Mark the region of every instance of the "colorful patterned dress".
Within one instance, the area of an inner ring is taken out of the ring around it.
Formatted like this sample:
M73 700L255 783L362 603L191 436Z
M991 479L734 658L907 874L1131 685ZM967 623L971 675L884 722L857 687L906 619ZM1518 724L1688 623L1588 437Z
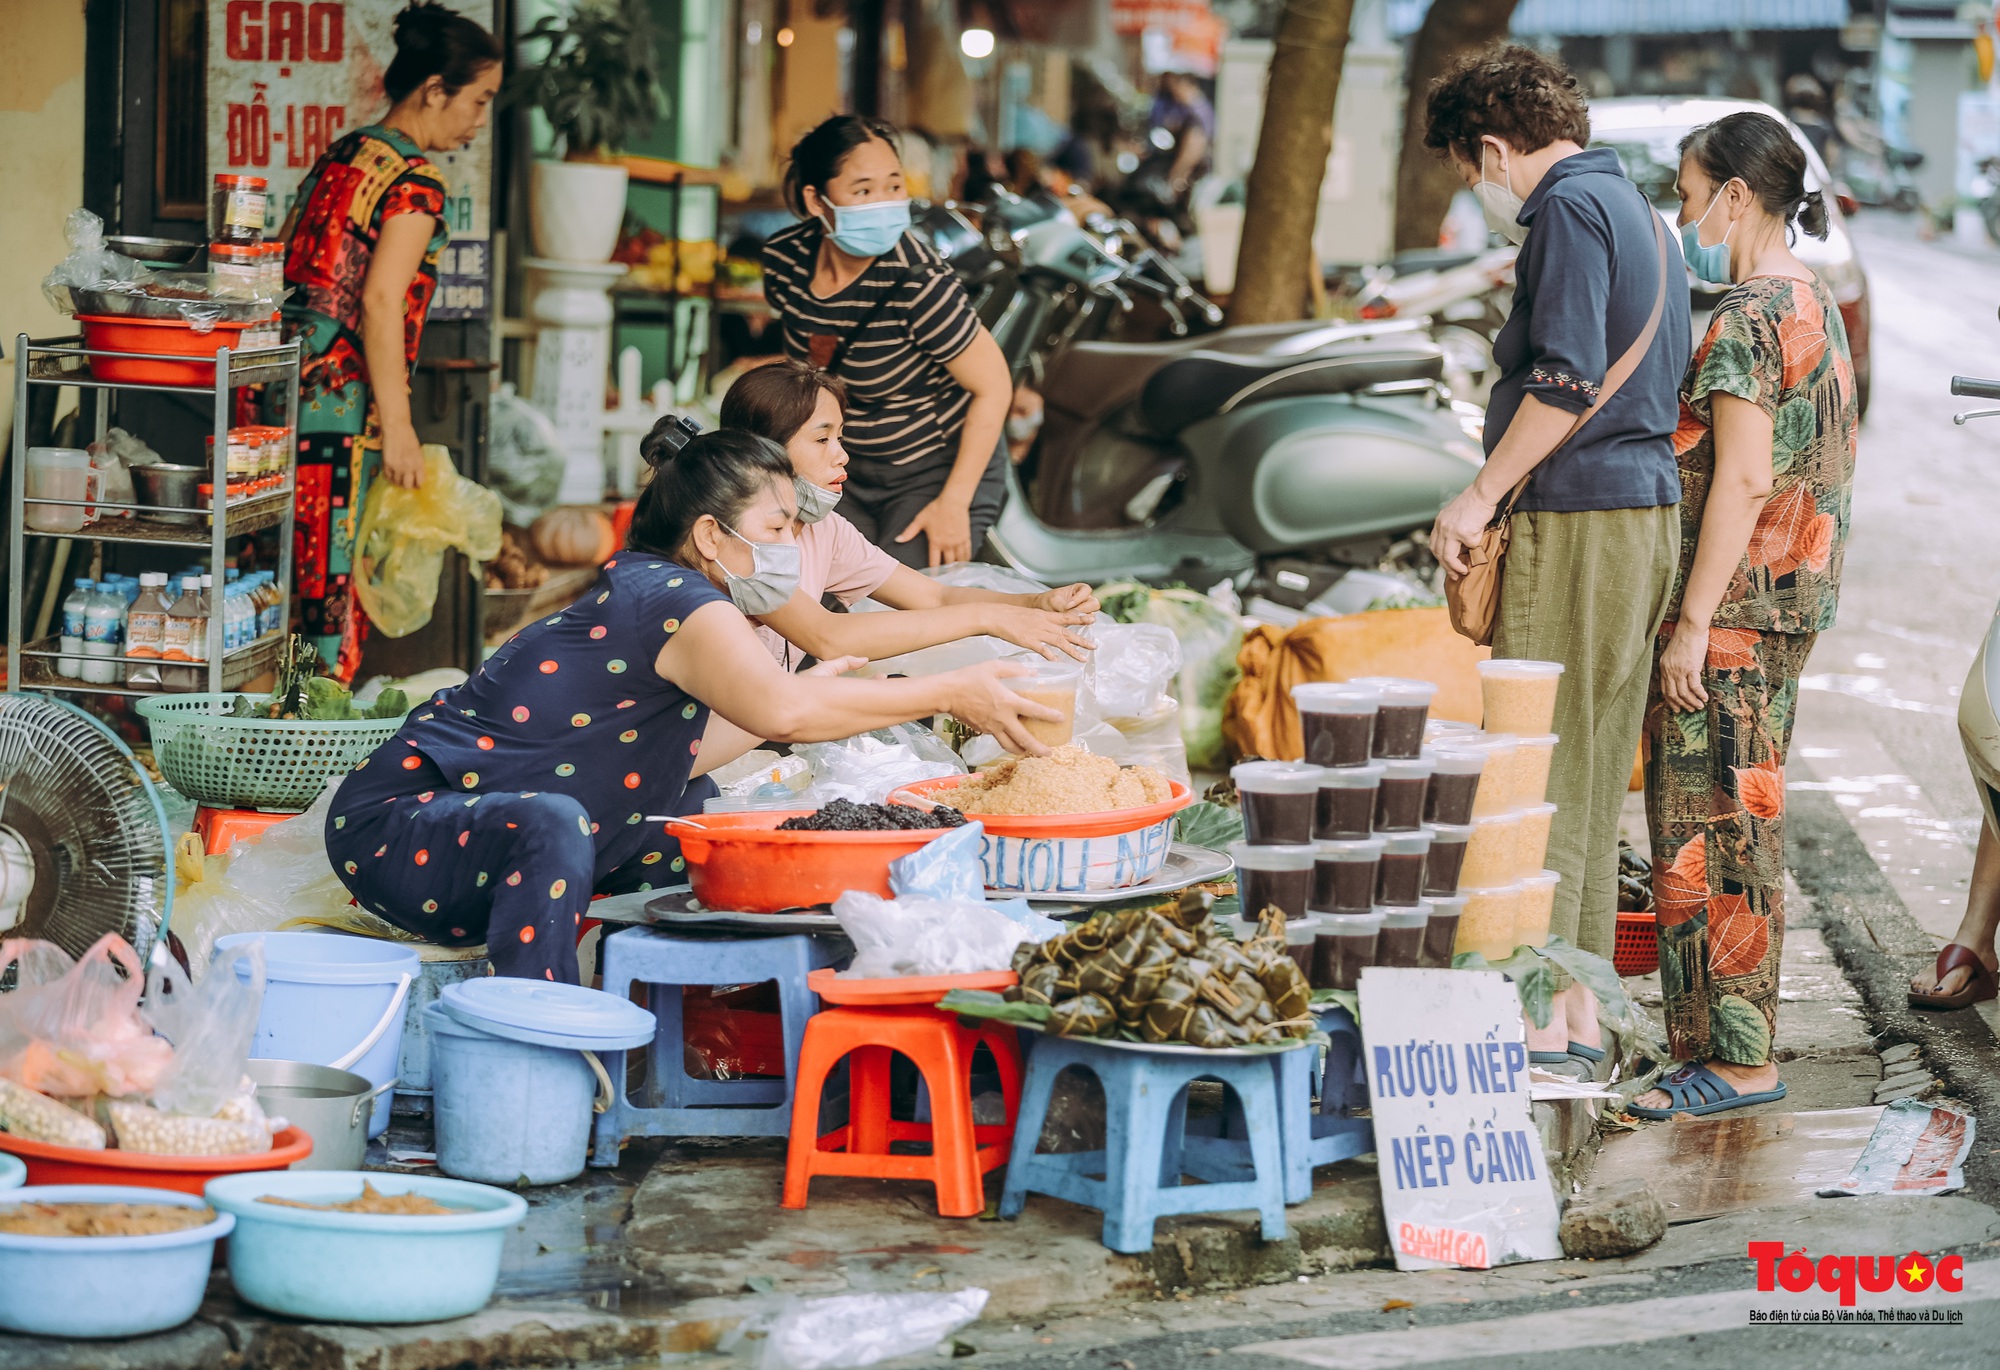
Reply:
M295 570L304 634L317 642L328 673L350 682L358 666L367 623L350 590L353 543L366 493L380 462L379 417L370 392L361 329L362 291L382 225L397 214L429 214L435 224L426 254L406 293L404 316L406 364L413 367L436 278L438 255L448 239L445 213L448 190L438 170L404 134L373 124L350 132L327 150L302 183L289 228L285 278L291 296L283 311L288 337L301 341L305 358L301 379Z
M1822 282L1761 275L1741 284L1722 300L1690 364L1675 443L1683 489L1681 559L1667 620L1661 629L1642 740L1667 1030L1674 1059L1758 1066L1768 1062L1777 1009L1784 919L1783 821L1786 765L1799 679L1818 632L1832 625L1850 512L1858 414L1848 342L1836 307ZM1721 392L1759 405L1774 421L1773 486L1738 570L1712 620L1702 681L1709 702L1701 712L1674 712L1661 697L1656 661L1674 632L1715 468L1710 398Z

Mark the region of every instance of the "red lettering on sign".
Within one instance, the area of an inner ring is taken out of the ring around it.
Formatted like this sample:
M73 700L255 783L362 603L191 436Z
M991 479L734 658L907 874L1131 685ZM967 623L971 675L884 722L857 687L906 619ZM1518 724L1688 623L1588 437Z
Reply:
M344 56L344 7L329 0L314 0L307 10L307 55L311 61L333 63L342 61Z
M1398 1225L1398 1250L1404 1254L1423 1259L1470 1268L1482 1269L1491 1267L1484 1235L1445 1227L1434 1228L1405 1222Z
M225 12L226 54L234 61L259 61L263 59L263 32L261 24L263 13L263 0L229 0Z
M304 7L300 0L271 0L268 15L268 60L300 62L305 61L305 37L306 23Z

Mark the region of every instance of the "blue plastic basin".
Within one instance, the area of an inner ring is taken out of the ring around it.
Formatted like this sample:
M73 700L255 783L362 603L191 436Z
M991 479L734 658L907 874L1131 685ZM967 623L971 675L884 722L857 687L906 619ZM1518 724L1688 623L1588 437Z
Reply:
M24 1184L26 1179L26 1167L24 1162L10 1153L0 1153L0 1190L10 1190L18 1188Z
M236 1220L225 1212L204 1225L177 1232L135 1237L33 1237L0 1233L0 1329L43 1336L75 1339L137 1336L167 1330L189 1320L198 1309L207 1285L216 1240L229 1234ZM24 1202L170 1205L198 1209L206 1207L202 1198L169 1190L122 1186L76 1185L19 1187L0 1195L0 1206Z
M506 1233L524 1219L528 1205L518 1195L483 1185L437 1177L351 1171L239 1174L213 1180L204 1189L209 1204L237 1220L228 1248L229 1271L238 1295L252 1305L283 1315L317 1321L377 1323L427 1322L469 1315L487 1304L496 1285ZM258 1202L268 1196L324 1205L358 1198L364 1178L383 1194L415 1192L467 1212L446 1216L397 1216L313 1211Z

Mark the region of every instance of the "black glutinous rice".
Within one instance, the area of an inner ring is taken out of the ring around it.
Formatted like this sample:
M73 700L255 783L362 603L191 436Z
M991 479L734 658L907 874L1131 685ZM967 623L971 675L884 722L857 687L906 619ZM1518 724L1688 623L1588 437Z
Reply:
M943 806L926 809L904 804L858 804L845 799L836 799L816 812L787 819L778 825L780 831L906 831L960 827L966 820L958 810Z

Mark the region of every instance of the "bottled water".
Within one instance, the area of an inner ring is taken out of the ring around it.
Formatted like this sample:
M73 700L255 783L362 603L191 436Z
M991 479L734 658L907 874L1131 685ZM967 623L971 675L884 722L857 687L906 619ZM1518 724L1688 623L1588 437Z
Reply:
M123 639L125 604L122 592L111 582L100 582L86 599L82 677L86 682L96 684L116 684L122 679L122 665L116 661Z
M87 578L79 578L73 581L73 590L64 600L62 606L62 623L59 646L62 654L58 659L57 668L59 675L71 678L81 678L83 674L83 659L86 605L90 593L91 581Z

